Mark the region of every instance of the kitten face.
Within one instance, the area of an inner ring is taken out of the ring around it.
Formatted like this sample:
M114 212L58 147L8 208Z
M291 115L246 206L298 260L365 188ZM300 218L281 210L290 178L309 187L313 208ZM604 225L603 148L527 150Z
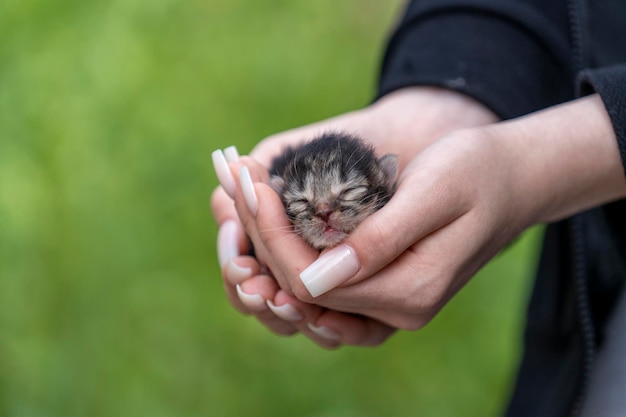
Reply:
M354 138L345 135L327 134L301 147L287 151L284 160L275 161L275 174L271 180L271 184L281 196L288 217L294 225L294 231L300 235L313 247L320 250L338 244L367 217L387 203L394 191L397 168L396 156L388 155L377 160L371 148Z

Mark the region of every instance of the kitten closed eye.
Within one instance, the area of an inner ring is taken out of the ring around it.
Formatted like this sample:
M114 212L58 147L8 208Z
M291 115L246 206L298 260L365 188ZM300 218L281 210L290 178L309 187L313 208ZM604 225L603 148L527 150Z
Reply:
M362 198L366 196L368 192L368 186L357 186L359 187L354 187L347 189L343 191L338 195L337 199L344 201L356 200Z

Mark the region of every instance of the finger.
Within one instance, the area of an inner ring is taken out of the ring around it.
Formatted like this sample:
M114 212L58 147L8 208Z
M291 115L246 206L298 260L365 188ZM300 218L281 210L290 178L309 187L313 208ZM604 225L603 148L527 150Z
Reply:
M277 316L292 323L300 332L320 346L329 349L333 349L341 346L341 335L336 331L321 325L318 326L314 324L326 310L316 305L304 303L284 291L280 290L276 294L274 300L268 300L268 305L273 313Z
M243 227L239 221L233 200L228 195L223 187L218 187L213 192L211 198L211 209L216 221L220 227L218 234L218 243L217 247L220 266L223 267L227 261L243 253L246 253L248 249L248 241ZM235 158L238 154L236 149L232 149L227 152L230 158Z
M289 321L284 320L273 313L269 308L267 304L267 299L273 299L274 295L279 289L275 280L266 275L256 275L233 287L232 285L227 286L227 291L229 298L236 307L242 307L244 314L250 314L274 333L281 335L291 335L297 332L297 327Z
M229 146L223 150L224 155L228 163L229 162L236 162L240 159L240 155L236 146Z
M224 153L220 148L212 153L212 161L216 175L221 186L226 193L230 198L234 198L236 187L234 179L228 165L228 161ZM231 150L229 153L229 158L233 159L239 154Z
M247 252L248 248L248 242L244 228L238 220L234 220L226 220L220 227L218 231L217 247L219 264L223 268L227 262Z
M297 277L299 273L317 257L318 252L313 249L293 232L293 227L286 216L284 206L276 192L261 181L268 178L267 171L258 165L252 164L250 166L242 164L240 170L234 174L238 187L235 197L235 207L247 234L254 244L256 257L266 263L283 289L293 294L292 282L302 286ZM233 163L233 172L238 167Z
M300 273L318 257L319 252L311 247L293 231L293 227L286 215L284 207L278 195L266 184L256 183L255 188L259 201L259 208L255 220L256 229L255 244L259 243L265 251L271 254L271 269L282 288L287 289L292 293L298 294L303 292L304 288L298 277Z
M258 262L255 258L248 256L238 256L226 262L222 270L222 274L227 283L234 286L238 285L255 275L259 275L261 268Z
M213 193L211 199L211 205L213 213L220 227L218 235L218 257L221 266L224 266L227 261L243 253L249 253L249 241L244 228L239 219L235 203L222 187L218 187ZM259 163L247 157L240 157L236 148L233 146L225 149L218 160L225 159L231 163L225 167L228 169L228 176L232 178L235 185L235 190L231 191L234 196L237 192L237 187L238 177L236 180L231 171L232 166L242 166L246 163L255 168L255 177L262 178L267 180L268 176L267 173Z
M395 329L376 320L366 317L342 313L331 310L326 310L310 328L321 335L330 335L336 338L338 342L345 345L362 346L373 346L380 345L395 332Z
M267 301L271 309L277 316L293 323L303 334L321 346L332 349L341 345L372 346L380 344L396 331L391 327L371 318L324 309L316 305L304 303L280 289L276 294L274 300Z
M324 310L318 306L307 305L292 297L285 292L278 289L275 282L268 281L266 276L256 276L236 286L236 290L230 291L230 295L235 298L233 304L242 306L244 314L254 315L256 319L273 332L280 335L291 335L299 331L317 344L328 349L332 349L341 345L337 333L323 326L314 326L310 324L318 319ZM271 293L275 293L273 299Z
M235 209L233 200L236 189L236 183L230 167L228 163L238 163L240 159L239 152L233 145L222 150L217 150L213 152L212 156L217 177L220 182L220 186L215 189L211 197L211 208L218 225L229 219L235 219L237 215Z
M254 218L258 209L258 199L254 189L254 183L263 182L267 183L269 180L269 174L267 170L252 158L246 157L242 157L236 162L230 164L229 168L236 187L233 199L234 201L234 207L240 219L247 219Z
M243 314L249 315L253 313L248 306L244 304L237 291L237 285L239 285L245 281L250 279L259 272L260 268L258 264L254 258L248 257L234 257L234 258L226 262L222 269L222 276L224 280L224 288L228 299L233 307Z

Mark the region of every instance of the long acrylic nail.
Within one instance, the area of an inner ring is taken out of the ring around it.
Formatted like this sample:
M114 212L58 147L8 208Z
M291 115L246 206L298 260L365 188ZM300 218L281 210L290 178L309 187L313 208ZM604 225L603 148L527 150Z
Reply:
M267 300L267 304L270 309L275 315L284 320L292 322L298 321L302 320L304 316L295 307L288 303L280 306L276 306L271 300Z
M254 189L254 185L251 178L249 170L245 165L240 170L240 182L243 195L249 210L255 217L258 209L258 200Z
M240 156L238 151L236 147L234 146L229 146L223 150L223 152L228 163L229 162L236 162L238 161Z
M347 245L340 245L330 250L321 256L300 274L300 278L304 285L312 296L316 297L338 286L356 274L360 268L359 261L353 249Z
M257 294L249 294L243 291L241 285L237 284L236 289L238 296L240 300L245 306L254 311L260 311L265 310L267 306L265 301L261 295Z
M340 339L341 335L337 332L325 326L317 326L309 322L308 325L309 329L319 336L327 340L336 341Z
M251 277L252 275L252 268L242 267L238 265L232 260L227 261L225 268L225 275L228 281L232 284L237 284Z
M212 159L215 171L219 181L221 185L229 196L234 199L236 191L236 184L229 167L225 156L222 150L217 150L212 153Z
M223 268L228 261L240 255L237 241L239 225L235 220L226 220L221 226L218 232L217 246L218 252L218 259L221 267Z

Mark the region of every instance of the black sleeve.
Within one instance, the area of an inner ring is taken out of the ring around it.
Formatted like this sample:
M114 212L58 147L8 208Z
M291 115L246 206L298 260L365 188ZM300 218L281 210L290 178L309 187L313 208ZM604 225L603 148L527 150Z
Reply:
M415 0L410 2L400 23L390 38L384 59L378 89L378 98L400 88L415 85L430 85L452 89L471 96L481 102L503 119L519 116L574 98L575 75L571 67L566 1L523 0Z
M626 174L626 64L596 69L591 69L583 71L579 77L580 85L580 91L582 95L594 93L595 92L599 94L603 102L611 120L617 138L617 142Z

